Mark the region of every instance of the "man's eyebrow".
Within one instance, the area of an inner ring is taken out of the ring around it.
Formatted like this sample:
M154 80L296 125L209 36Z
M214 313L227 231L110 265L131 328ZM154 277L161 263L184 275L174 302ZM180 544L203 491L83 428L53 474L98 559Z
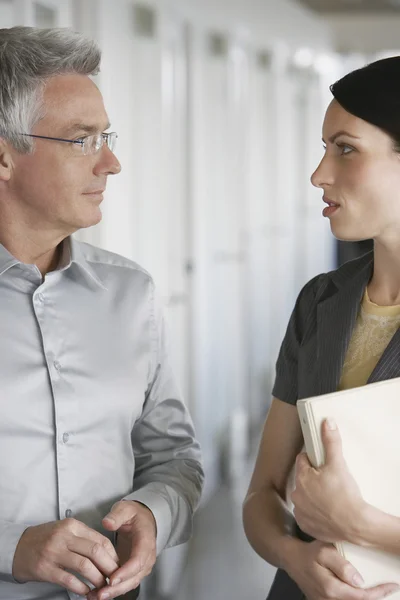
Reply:
M104 131L109 128L111 127L110 123L107 123L104 129L100 129L96 126L89 125L82 123L76 123L72 125L66 130L66 135L70 135L76 132L82 132L90 134L95 134L100 132L98 131Z
M337 132L330 137L329 140L330 143L334 143L337 138L342 135L344 135L354 139L360 139L360 137L354 135L344 130L341 130ZM323 143L326 143L323 137L322 139Z

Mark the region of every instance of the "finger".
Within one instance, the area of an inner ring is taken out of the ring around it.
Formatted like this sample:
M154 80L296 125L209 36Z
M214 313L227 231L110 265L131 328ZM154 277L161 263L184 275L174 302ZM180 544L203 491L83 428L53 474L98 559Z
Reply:
M325 451L325 464L331 464L344 462L343 461L342 443L340 433L334 420L330 418L324 420L321 429L321 436Z
M119 566L119 561L112 558L104 546L96 541L88 540L84 538L74 537L67 545L68 549L72 552L83 557L87 557L98 569L104 576L109 576L117 570Z
M50 569L46 577L45 581L57 584L71 592L81 596L86 596L90 592L90 588L76 577L76 576L68 572L61 568L55 567Z
M144 564L140 570L134 575L130 574L125 580L122 580L118 583L114 583L119 580L116 578L114 582L110 580L110 585L101 590L98 590L96 594L92 596L93 592L89 595L88 600L106 600L119 597L138 587L144 578L150 574L154 563L151 561Z
M69 551L62 560L62 567L76 573L80 574L94 586L97 587L102 587L107 584L104 576L88 557Z
M87 596L87 600L108 600L113 598L117 598L135 589L140 585L141 579L132 579L117 586L108 586L100 590L94 590Z
M379 600L385 597L386 591L379 590L379 595L375 595L370 597L366 595L366 590L362 589L358 589L347 584L337 579L332 580L334 581L330 581L325 591L326 597L344 600Z
M308 457L306 453L302 452L297 455L296 460L296 471L302 470L311 467Z
M118 555L113 545L109 539L105 536L94 530L82 523L80 523L81 527L77 531L76 535L81 538L85 538L93 542L98 544L104 548L114 562L119 563Z
M378 600L386 597L400 590L400 585L393 583L387 583L383 584L364 590L365 596L365 600Z
M110 578L110 585L116 585L125 581L141 573L149 564L152 569L156 559L156 543L154 538L139 532L133 538L121 536L118 542L117 550L121 558L121 566Z
M138 557L134 557L128 561L110 577L110 586L117 586L126 582L127 581L140 575L140 574L145 568L148 560L143 560L143 558Z
M336 549L333 547L328 547L322 548L318 559L319 564L324 567L327 568L343 582L354 587L361 587L364 585L364 581L361 575L353 565L342 557Z
M103 524L106 528L114 531L117 530L124 524L131 521L131 520L136 514L135 503L131 501L120 501L112 507L112 509L103 519Z

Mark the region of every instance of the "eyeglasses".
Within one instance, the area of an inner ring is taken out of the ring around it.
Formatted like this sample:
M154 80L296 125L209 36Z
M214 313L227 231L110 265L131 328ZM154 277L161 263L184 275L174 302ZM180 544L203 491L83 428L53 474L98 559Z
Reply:
M83 155L90 155L98 153L105 143L112 153L114 152L118 136L116 132L110 132L108 133L102 133L80 138L75 140L53 137L29 134L20 134L20 135L34 138L50 140L69 143L75 145L75 147L79 146Z

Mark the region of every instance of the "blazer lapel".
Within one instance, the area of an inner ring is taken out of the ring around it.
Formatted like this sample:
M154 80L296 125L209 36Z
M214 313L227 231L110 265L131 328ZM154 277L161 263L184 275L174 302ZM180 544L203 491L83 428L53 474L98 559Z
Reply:
M398 329L389 343L369 378L367 383L371 383L384 380L400 377L400 329Z
M358 313L363 294L372 272L371 264L361 270L351 282L338 288L335 293L319 303L317 307L318 380L317 385L319 395L336 391L339 383L346 354Z

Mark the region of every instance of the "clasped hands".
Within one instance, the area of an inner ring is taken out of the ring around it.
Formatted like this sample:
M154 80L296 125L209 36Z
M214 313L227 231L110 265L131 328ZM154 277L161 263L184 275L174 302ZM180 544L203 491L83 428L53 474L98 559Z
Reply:
M144 505L138 502L125 500L116 503L102 521L104 528L112 532L119 532L115 549L108 538L75 519L70 518L27 528L20 539L15 552L13 563L13 576L18 582L39 581L55 583L79 595L87 596L88 600L106 600L123 595L138 587L143 578L151 572L156 559L156 523L152 512ZM73 573L81 575L96 588L92 590Z
M122 501L113 506L112 510L103 520L103 526L110 531L118 532L116 548L120 566L109 578L109 586L99 590L93 590L88 596L88 600L107 600L125 594L138 587L143 578L150 574L156 560L156 535L157 531L155 519L152 512L147 507L140 503L131 501Z

